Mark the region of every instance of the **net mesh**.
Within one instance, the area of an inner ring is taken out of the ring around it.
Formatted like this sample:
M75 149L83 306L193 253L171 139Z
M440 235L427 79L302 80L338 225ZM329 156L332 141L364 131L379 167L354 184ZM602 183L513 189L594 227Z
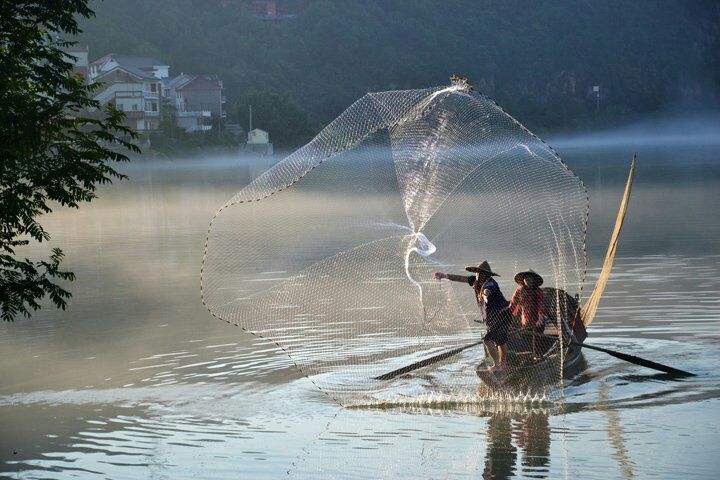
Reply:
M471 286L433 279L433 272L439 270L463 274L465 266L487 259L501 276L498 281L507 298L512 293L514 272L531 268L545 278L547 310L558 326L581 287L585 270L584 246L588 201L584 186L551 149L490 100L459 82L448 87L367 94L354 103L309 143L285 158L237 193L217 213L210 225L201 275L202 299L213 315L257 335L272 339L317 387L343 405L417 397L456 398L477 395L483 383L475 374L475 365L483 359L482 347L469 349L447 361L391 381L372 380L381 374L425 357L479 340L484 332ZM537 372L520 367L520 362L511 362L514 390L555 383L562 375L566 346L556 341L554 359Z

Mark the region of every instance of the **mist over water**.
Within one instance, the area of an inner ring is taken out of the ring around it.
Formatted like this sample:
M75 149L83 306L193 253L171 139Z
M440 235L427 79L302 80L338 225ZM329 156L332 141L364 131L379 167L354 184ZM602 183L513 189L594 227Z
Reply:
M123 167L131 180L102 188L98 200L77 210L57 210L42 221L54 237L50 245L34 246L29 255L56 245L66 250L68 267L78 273L68 311L41 310L30 320L0 325L0 347L4 357L0 380L0 478L282 478L369 478L440 478L482 477L708 478L719 470L720 375L714 369L720 359L720 241L720 131L716 115L701 118L647 123L595 134L551 137L547 140L584 181L592 197L589 240L590 284L598 273L632 155L637 152L639 164L630 209L621 239L615 269L587 342L645 357L698 373L696 379L672 380L593 351L585 353L587 369L563 386L563 402L548 405L503 403L421 404L413 399L430 397L452 378L472 371L482 352L475 349L387 386L410 394L407 405L390 409L371 408L340 410L294 369L290 360L270 343L210 317L199 301L199 267L207 225L215 210L274 161L266 157L217 156L137 162ZM511 292L511 279L501 278L501 288Z
M635 122L620 127L584 133L561 134L551 135L546 139L548 143L557 149L565 151L572 151L582 149L602 149L625 148L629 149L678 148L695 148L716 147L720 146L720 113L707 113L683 117L663 117ZM705 161L715 161L719 159L703 157Z

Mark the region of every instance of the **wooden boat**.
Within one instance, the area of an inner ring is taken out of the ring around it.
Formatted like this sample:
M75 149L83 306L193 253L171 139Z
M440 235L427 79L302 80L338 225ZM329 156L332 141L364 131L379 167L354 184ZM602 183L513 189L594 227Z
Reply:
M586 367L582 353L582 345L587 336L586 327L591 324L612 269L619 237L627 210L635 171L635 158L633 158L621 203L601 271L592 293L584 305L580 306L577 298L573 298L565 291L548 287L544 288L544 311L551 317L541 338L537 339L536 352L540 358L532 358L532 332L521 329L516 319L509 332L508 353L508 368L506 372L496 374L489 371L492 361L487 353L484 360L476 369L477 374L484 384L492 389L517 388L528 392L540 387L545 388L563 378L571 378ZM377 380L389 380L398 376L449 358L465 350L484 343L480 340L410 364L373 378ZM626 361L676 375L688 376L690 373L633 356L586 344L587 348L604 352Z
M550 321L537 345L538 358L533 358L531 346L532 333L521 329L516 319L510 331L508 346L508 368L506 372L496 374L487 370L493 363L486 351L486 358L475 370L484 384L494 389L515 388L527 391L557 382L562 378L572 377L584 368L581 344L585 341L587 335L585 327L591 323L596 313L598 304L606 286L613 264L620 234L628 207L635 170L635 157L633 157L624 191L601 271L592 293L585 304L581 307L577 299L570 296L564 291L551 288L543 288L544 296L544 312L552 312Z
M508 372L500 373L489 372L488 368L492 363L486 359L476 368L477 374L484 384L494 389L501 389L505 388L519 390L527 392L543 388L557 382L562 378L572 378L583 370L585 363L582 353L582 347L576 344L565 345L560 353L560 343L555 341L539 360L532 359L532 352L524 350L520 351L508 350Z
M580 344L584 339L584 329L579 318L578 301L563 291L552 288L543 288L545 303L544 308L549 314L549 320L543 333L536 335L536 351L533 357L532 340L533 334L531 330L521 328L518 320L514 319L509 332L508 347L508 369L504 372L492 373L488 369L492 364L489 354L476 368L477 374L484 384L494 389L509 389L527 391L537 390L558 382L562 378L571 378L584 368L584 360Z

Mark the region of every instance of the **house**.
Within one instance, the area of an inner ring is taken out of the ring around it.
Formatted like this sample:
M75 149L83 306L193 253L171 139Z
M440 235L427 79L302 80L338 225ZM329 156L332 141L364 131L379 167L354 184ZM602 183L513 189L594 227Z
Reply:
M182 73L177 76L164 82L164 94L174 105L176 112L176 124L188 132L212 130L212 120L214 116L221 124L226 116L224 109L225 97L224 99L222 81L215 76L201 75L195 75Z
M168 76L169 66L152 58L125 56L109 54L89 64L89 82L102 82L104 88L96 94L94 98L103 104L112 104L117 108L125 112L127 126L141 132L157 130L159 126L161 104L160 99L162 92L162 79Z
M73 65L73 72L76 74L82 76L88 83L88 59L89 49L87 45L75 45L65 50L69 60Z
M90 63L89 68L89 77L90 81L94 81L96 77L119 66L143 72L143 74L153 76L158 79L163 79L169 77L169 67L166 63L150 57L119 55L112 53L104 56Z
M182 74L170 79L169 72L170 66L164 62L151 57L120 55L114 53L103 56L86 66L89 82L103 82L103 89L96 94L94 98L104 104L113 104L117 108L125 112L127 126L138 131L151 131L159 129L163 98L168 100L176 111L175 120L177 125L189 132L212 130L214 116L220 125L225 118L223 88L222 81L215 76Z
M257 128L248 132L248 138L247 143L256 145L267 144L269 143L269 134L265 131Z
M273 155L273 146L270 141L268 132L257 128L256 128L249 131L247 135L247 140L245 150L248 151L265 155Z

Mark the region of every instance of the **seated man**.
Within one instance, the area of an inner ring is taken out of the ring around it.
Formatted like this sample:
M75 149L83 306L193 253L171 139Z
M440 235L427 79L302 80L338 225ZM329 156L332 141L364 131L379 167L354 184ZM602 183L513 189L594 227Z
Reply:
M494 365L489 369L490 371L503 370L507 369L507 352L508 330L510 322L510 316L508 310L508 303L501 291L499 286L492 277L498 275L492 271L488 262L484 261L476 267L472 266L466 268L466 270L477 274L469 276L448 274L440 272L435 272L434 277L439 280L444 278L453 281L467 283L473 287L477 303L480 309L480 321L484 321L487 327L487 332L483 338L486 349L494 361Z
M525 272L521 272L516 275L514 279L518 286L512 297L510 304L510 310L513 316L520 317L520 324L522 328L532 328L532 354L534 360L539 360L536 348L536 337L543 334L545 325L545 321L543 308L544 300L543 292L540 288L543 282L543 278L535 272L531 270Z

